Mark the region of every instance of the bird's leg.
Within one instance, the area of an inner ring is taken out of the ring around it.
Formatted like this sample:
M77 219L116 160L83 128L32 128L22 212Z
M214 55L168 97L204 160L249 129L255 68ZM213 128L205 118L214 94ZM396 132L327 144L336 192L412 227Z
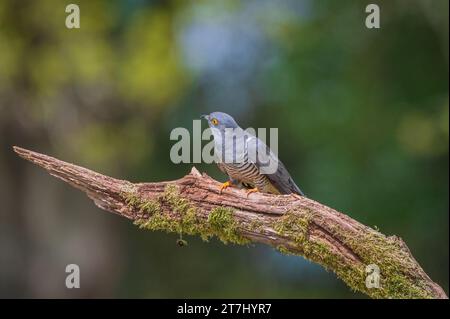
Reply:
M253 188L246 190L247 195L246 193L247 199L248 197L251 193L258 192L259 192L259 189L256 187Z
M224 182L221 186L219 192L219 194L222 194L222 191L227 188L230 187L234 186L235 184L236 183L232 180L231 180Z
M225 181L227 182L222 183L222 185L221 185L219 190L219 194L222 194L222 191L227 188L231 186L231 182L229 181Z

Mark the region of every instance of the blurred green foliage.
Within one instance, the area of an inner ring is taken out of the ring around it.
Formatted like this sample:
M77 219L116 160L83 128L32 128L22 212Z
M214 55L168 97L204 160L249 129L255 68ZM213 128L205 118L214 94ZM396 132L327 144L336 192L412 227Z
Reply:
M175 235L141 232L123 220L99 212L87 199L16 159L9 148L17 144L51 154L114 176L139 181L166 180L182 177L191 166L171 164L169 130L180 126L190 128L201 113L219 110L232 114L243 127L279 127L280 156L301 188L310 197L346 213L364 223L403 238L427 273L448 291L448 146L449 142L448 51L448 0L381 1L381 30L369 30L364 27L366 1L208 1L80 0L81 29L66 29L64 0L0 0L0 198L2 205L0 232L0 248L3 259L0 265L0 296L172 297L359 297L323 269L299 258L284 256L269 248L224 246L216 241L206 244L190 237L188 247L177 248ZM79 263L87 278L79 292L69 292L63 287L64 267L69 262ZM199 165L213 177L225 179L214 165Z

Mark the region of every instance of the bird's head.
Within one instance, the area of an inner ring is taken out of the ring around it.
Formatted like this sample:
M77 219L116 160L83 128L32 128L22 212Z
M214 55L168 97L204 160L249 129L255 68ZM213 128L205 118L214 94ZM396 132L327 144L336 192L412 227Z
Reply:
M233 129L239 127L235 120L229 115L225 113L221 112L214 112L207 115L201 115L201 118L208 120L208 124L211 128L215 128L220 130L221 131L226 130L224 129L229 128Z

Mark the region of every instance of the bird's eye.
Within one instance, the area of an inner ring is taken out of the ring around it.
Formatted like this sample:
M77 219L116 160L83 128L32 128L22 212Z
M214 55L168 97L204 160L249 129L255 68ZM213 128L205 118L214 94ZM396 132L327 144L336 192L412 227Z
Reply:
M215 118L214 117L211 121L211 122L213 125L217 125L219 123L217 119Z

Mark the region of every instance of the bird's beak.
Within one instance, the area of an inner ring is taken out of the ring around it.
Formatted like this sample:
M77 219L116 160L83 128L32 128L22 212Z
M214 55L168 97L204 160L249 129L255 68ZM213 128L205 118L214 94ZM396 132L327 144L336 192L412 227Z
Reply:
M205 114L204 114L199 117L202 119L209 120L209 115Z

